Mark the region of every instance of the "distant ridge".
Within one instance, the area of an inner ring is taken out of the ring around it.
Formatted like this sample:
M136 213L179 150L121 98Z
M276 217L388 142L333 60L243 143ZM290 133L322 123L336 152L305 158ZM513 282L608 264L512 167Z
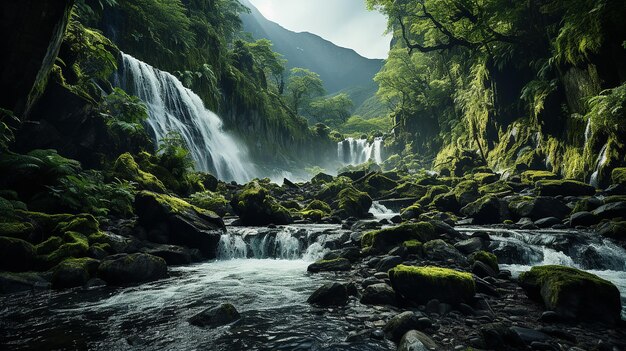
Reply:
M377 59L369 59L361 56L352 49L339 47L331 42L311 33L305 32L298 33L288 30L264 17L259 10L247 0L241 0L242 4L251 10L250 14L242 14L241 18L243 23L244 31L250 32L255 39L267 38L273 42L275 51L283 55L288 62L288 69L295 67L306 68L319 74L324 82L327 93L332 94L342 91L349 91L359 88L363 90L376 90L373 78L378 71L382 68L383 60ZM355 102L355 109L365 99L362 98Z

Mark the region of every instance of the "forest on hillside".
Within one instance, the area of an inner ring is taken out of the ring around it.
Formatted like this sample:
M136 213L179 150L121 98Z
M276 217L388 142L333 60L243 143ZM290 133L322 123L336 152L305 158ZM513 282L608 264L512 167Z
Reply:
M391 41L386 60L368 59L312 33L297 33L269 20L248 0L4 0L0 5L0 83L0 350L164 349L259 350L626 350L626 25L626 2L619 0L350 0L351 7L385 16Z

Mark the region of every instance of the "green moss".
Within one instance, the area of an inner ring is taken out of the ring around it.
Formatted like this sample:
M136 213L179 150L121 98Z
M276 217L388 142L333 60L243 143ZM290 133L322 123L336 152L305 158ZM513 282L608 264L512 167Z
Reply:
M626 195L611 195L613 196L608 196L604 198L604 202L605 204L619 202L626 202Z
M361 189L366 192L373 197L378 197L395 188L398 186L397 182L387 177L380 173L375 173L366 178Z
M499 180L499 176L497 174L491 173L476 173L473 175L473 179L479 183L480 186L485 185L493 183Z
M452 191L452 193L456 199L458 203L462 206L464 206L476 200L479 196L478 187L478 183L473 180L464 180L457 184Z
M302 210L302 207L298 201L294 200L288 200L286 201L282 201L280 204L284 207L290 210L293 210L298 211Z
M51 253L59 248L64 242L60 237L56 236L52 236L45 241L35 246L35 250L38 256L39 255L46 255Z
M561 316L592 320L618 321L621 309L620 294L614 284L593 274L569 267L551 265L553 266L534 266L530 271L522 273L519 278L520 284L531 298L543 301L547 309L557 311Z
M141 189L165 193L166 190L164 184L155 176L153 174L142 171L133 157L130 153L126 153L119 156L115 162L113 168L113 172L116 177L127 180L132 181L137 183Z
M214 212L223 217L226 213L228 208L228 202L224 196L220 194L214 192L208 191L203 191L192 194L189 199L189 203L200 208Z
M364 249L370 247L376 251L382 251L409 240L416 240L422 242L430 241L436 238L436 234L434 228L430 223L424 222L418 223L406 223L398 226L386 228L379 230L366 233L361 237L361 245Z
M421 198L426 195L430 188L426 186L419 185L415 183L411 182L404 182L396 187L393 191L396 197L402 198L406 197L407 198Z
M99 232L99 222L92 215L88 214L82 214L74 217L70 220L66 222L60 222L55 229L54 232L59 233L64 233L70 231L82 233L86 235L94 234Z
M408 254L412 254L421 255L423 251L423 243L417 240L409 240L402 243L402 246L406 248Z
M424 211L421 206L417 203L414 204L406 208L401 211L401 217L405 220L415 219L419 218L420 215L424 213Z
M73 217L73 215L67 214L49 214L37 212L23 211L15 211L23 220L28 220L34 223L36 227L45 233L50 233L54 232L58 225L62 222L66 222L70 221Z
M24 240L28 240L30 235L35 230L32 224L28 222L18 222L16 223L0 223L0 235L5 236L22 239Z
M422 206L426 206L430 204L437 195L444 194L446 193L450 190L448 186L444 185L436 185L428 188L427 193L419 200L419 204Z
M535 186L540 196L555 196L559 195L570 196L589 196L594 195L596 191L594 187L582 182L571 180L543 180L536 182Z
M401 265L389 270L389 276L394 290L406 299L420 303L425 303L434 298L447 303L457 303L470 300L475 295L475 283L471 274L450 269L431 266L420 267Z
M138 195L150 197L160 204L162 208L166 210L168 214L180 214L192 210L202 214L202 213L207 214L211 216L216 216L216 214L212 212L193 205L179 198L173 196L162 194L147 191L143 191Z
M620 167L622 168L617 168L613 169L611 173L611 177L613 184L619 184L626 185L626 167Z
M352 184L352 180L347 177L341 176L334 179L334 181L325 184L319 192L315 196L315 198L329 203L335 200L340 192Z
M306 210L318 210L324 213L329 213L331 212L331 208L327 203L320 200L314 200L308 204L306 208Z
M491 268L496 272L499 272L499 269L497 257L493 254L485 251L480 251L472 253L469 257L470 261L470 262L479 261L487 265Z
M530 170L522 173L521 177L523 182L528 183L534 184L536 182L542 180L554 180L559 179L559 176L555 174L552 172L546 171Z
M320 221L324 216L325 218L328 214L326 212L319 210L305 210L300 212L303 218L315 221Z
M507 193L513 191L512 187L505 181L502 180L498 180L498 181L482 186L479 188L479 192L481 195L492 194L496 194Z
M373 202L370 196L366 193L362 192L351 186L349 186L338 193L339 210L348 217L352 216L361 218L366 217Z
M260 185L258 181L254 181L245 186L243 190L234 196L231 201L231 205L242 221L247 224L252 225L281 224L290 224L292 220L289 210L282 206L269 194L268 190Z

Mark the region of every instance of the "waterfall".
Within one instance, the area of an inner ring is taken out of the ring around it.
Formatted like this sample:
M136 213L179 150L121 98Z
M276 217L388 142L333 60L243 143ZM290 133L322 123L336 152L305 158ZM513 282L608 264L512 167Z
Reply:
M378 202L379 201L374 201L370 209L370 213L373 214L374 218L379 219L389 219L399 214L394 212Z
M589 118L587 122L584 135L585 137L585 144L584 146L586 147L588 143L592 136L592 131L591 126L592 128L591 122L591 118Z
M171 74L159 70L129 55L121 53L123 62L119 69L115 83L129 93L137 96L147 104L149 117L146 122L148 129L158 144L171 131L179 133L188 147L197 170L212 173L221 180L243 182L250 180L254 172L247 158L246 148L223 130L223 123L219 116L205 108L201 98L189 89L185 88L181 82Z
M599 187L599 173L601 169L604 165L608 159L608 143L603 146L603 147L600 152L597 162L595 170L591 176L590 181L590 185L591 185L597 188Z
M314 233L304 229L287 226L273 230L269 230L265 228L230 228L228 233L221 236L218 248L218 258L222 260L231 259L251 258L264 259L270 258L290 260L303 259L309 261L314 261L321 258L329 249L325 247L325 242L332 235Z
M350 165L356 165L364 163L371 160L379 164L383 162L382 157L382 138L375 138L373 142L369 143L366 139L361 139L347 138L347 139L338 143L338 158L340 162Z

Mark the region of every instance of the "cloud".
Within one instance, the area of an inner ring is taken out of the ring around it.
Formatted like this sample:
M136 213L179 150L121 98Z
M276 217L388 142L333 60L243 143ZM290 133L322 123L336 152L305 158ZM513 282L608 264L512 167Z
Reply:
M367 11L364 0L250 0L250 2L262 12L264 16L290 30L298 32L307 31L318 35L340 46L351 48L367 58L387 58L391 37L385 34L387 19L380 13Z

